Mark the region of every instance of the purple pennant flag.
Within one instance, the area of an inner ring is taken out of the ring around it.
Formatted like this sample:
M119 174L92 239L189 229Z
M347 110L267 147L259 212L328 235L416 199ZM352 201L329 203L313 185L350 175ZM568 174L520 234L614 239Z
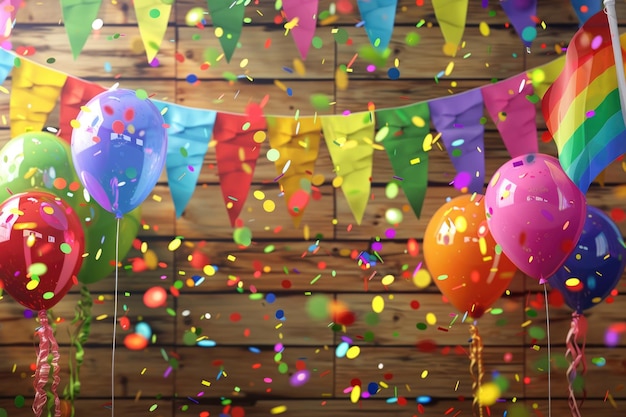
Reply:
M484 125L480 122L483 115L483 98L480 90L470 90L463 93L434 100L429 102L431 119L437 131L441 133L441 138L446 148L457 173L453 185L458 189L464 191L464 189L471 193L483 193L485 169L484 150Z
M537 37L536 23L533 19L537 13L537 0L502 0L500 3L508 18L526 47L530 47L531 43Z

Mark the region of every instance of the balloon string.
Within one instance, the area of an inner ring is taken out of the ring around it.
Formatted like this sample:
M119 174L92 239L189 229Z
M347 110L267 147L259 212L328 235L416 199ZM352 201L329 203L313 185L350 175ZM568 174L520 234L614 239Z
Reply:
M571 411L572 417L581 417L574 390L573 384L577 376L579 365L583 376L586 372L586 363L584 353L587 325L586 319L583 315L573 312L570 329L566 337L566 357L571 357L569 365L567 369L568 387L569 394L568 397L568 403ZM582 348L578 343L579 336L583 338Z
M34 413L36 417L40 417L47 402L48 398L45 387L47 385L51 368L53 372L51 390L55 408L55 417L60 417L61 413L60 406L60 400L57 393L57 389L60 381L59 372L59 356L58 346L51 327L50 326L46 310L39 310L38 315L40 326L37 330L37 335L39 338L39 345L37 357L36 369L34 379L35 396L32 407Z
M547 287L545 279L543 283L544 291L544 300L546 316L546 330L547 352L547 365L548 387L548 417L552 417L551 380L551 351L550 328L549 307Z
M482 358L483 345L481 337L478 332L478 328L476 324L471 324L469 329L471 337L470 340L470 373L473 380L472 384L474 415L476 415L476 411L478 411L478 416L483 417L483 408L480 399L480 391L484 374L484 370Z
M118 296L119 261L119 242L120 222L120 218L117 216L116 229L115 261L115 277L114 300L114 307L112 347L111 364L111 416L115 417L115 363L116 341L117 326Z

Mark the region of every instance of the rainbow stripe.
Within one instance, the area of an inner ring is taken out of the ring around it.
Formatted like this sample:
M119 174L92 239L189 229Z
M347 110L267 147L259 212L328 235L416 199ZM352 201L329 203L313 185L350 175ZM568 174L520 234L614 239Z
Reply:
M563 169L584 193L598 174L618 157L626 152L626 132L620 102L615 63L607 17L604 12L600 12L589 19L572 38L566 53L565 68L543 97L542 108L546 124L557 146L559 159ZM626 37L622 36L622 43L626 42Z

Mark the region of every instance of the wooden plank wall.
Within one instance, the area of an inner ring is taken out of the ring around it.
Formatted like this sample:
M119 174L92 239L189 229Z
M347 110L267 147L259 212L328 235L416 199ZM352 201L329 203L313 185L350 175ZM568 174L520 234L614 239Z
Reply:
M332 187L332 164L325 148L317 161L316 173L324 175L321 200L312 202L299 229L293 227L275 184L276 168L261 154L242 221L253 230L254 242L247 250L236 247L221 198L213 150L210 146L193 200L181 218L175 219L165 175L143 207L143 226L138 239L158 256L159 267L134 274L128 267L141 253L133 248L120 274L121 299L132 322L147 321L158 338L142 352L127 351L118 339L115 385L117 415L146 416L269 415L354 417L364 415L409 416L471 416L471 379L467 354L468 322L447 327L456 311L443 301L434 285L419 291L411 282L410 273L423 258L406 253L407 238L421 239L430 215L456 191L448 185L455 173L443 149L431 151L429 187L421 221L413 216L403 196L389 201L383 192L393 173L384 152L375 151L371 199L361 226L355 225L342 193ZM304 76L287 70L299 55L290 37L285 37L272 1L253 1L245 13L252 21L244 27L241 43L229 65L222 60L207 70L199 69L206 56L219 47L209 24L204 30L184 24L187 11L203 2L184 0L177 2L156 68L148 65L142 50L131 0L104 1L100 15L106 24L88 42L79 59L73 61L56 0L29 1L20 9L13 37L14 46L35 46L34 60L42 64L55 57L52 67L108 87L118 81L123 88L143 88L156 98L195 107L242 113L247 103L268 96L267 115L312 115L311 94L326 93L335 103L324 114L366 110L370 100L379 108L393 107L465 91L551 61L557 45L565 45L579 26L568 0L539 0L538 17L546 23L529 54L525 51L496 0L483 9L480 1L471 0L463 54L456 58L453 75L436 83L433 77L451 61L440 52L443 42L430 2L418 7L413 0L400 0L388 64L369 74L362 59L355 60L345 91L335 85L335 68L348 63L367 39L356 10L317 30L324 46L310 51ZM490 409L491 415L548 416L547 339L532 339L528 329L546 327L540 286L520 274L497 305L503 312L499 315L486 314L479 325L485 344L486 381L499 374L510 382L500 401ZM626 397L626 347L623 340L611 350L603 343L607 327L624 322L622 295L588 313L586 396L582 410L585 416L623 416ZM0 405L11 417L31 415L34 320L25 318L21 307L6 295L0 303ZM111 277L89 287L95 300L92 333L86 346L80 398L76 402L77 416L109 416L113 281ZM551 308L552 406L554 415L569 415L563 354L570 313L566 308ZM593 186L588 195L589 204L608 210L624 207L624 171L618 162L608 170L605 187ZM355 313L355 323L342 329L311 317L306 310L312 296L325 297ZM149 309L142 304L142 292L155 285L167 288L196 274L207 277L200 287L183 286L178 297L168 296L167 308ZM58 324L57 335L64 357L63 385L67 382L68 332L79 293L76 287L53 311L64 321ZM487 179L508 157L493 123L488 122L486 135ZM356 380L386 384L377 395L353 405L346 390ZM382 238L381 260L373 270L363 271L350 254L366 251L375 239ZM406 213L394 239L385 239L385 209L397 206ZM184 344L184 332L195 331L217 342L213 349ZM192 267L189 258L203 253L218 270L212 277ZM334 349L344 340L362 348L356 359L337 358ZM298 365L311 371L310 381L297 388L288 382ZM266 213L252 192L261 190L278 204L275 213ZM351 44L336 44L331 29L340 27L349 33ZM371 313L371 299L382 294L387 308L379 315ZM400 80L388 80L385 69L399 59ZM275 293L276 301L250 299L251 286L261 293ZM421 43L411 48L403 41L409 32L420 33ZM491 24L491 35L483 38L478 27L481 20ZM184 238L182 247L169 252L168 243L176 236ZM8 117L8 95L0 97L0 114ZM291 98L275 85L275 79L294 89ZM386 288L379 279L391 273L397 280ZM432 396L432 403L419 408L416 397ZM555 154L553 143L540 143L541 152ZM14 398L25 395L27 406L17 409ZM7 125L0 127L2 144L10 138ZM201 81L191 86L185 79L195 73ZM250 76L228 81L225 72ZM626 4L618 1L618 14L626 17ZM332 2L321 0L319 10L328 10ZM280 373L279 361L288 365L288 372ZM418 330L415 324L428 322L427 330ZM539 135L545 126L538 112ZM285 320L276 319L277 310L284 311ZM59 117L53 112L49 124L54 125ZM282 344L282 358L275 356Z

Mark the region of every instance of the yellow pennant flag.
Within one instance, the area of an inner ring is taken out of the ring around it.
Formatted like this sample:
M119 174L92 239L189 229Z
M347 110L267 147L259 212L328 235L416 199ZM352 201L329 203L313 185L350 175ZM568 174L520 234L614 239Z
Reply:
M146 53L148 62L152 62L156 56L159 50L167 29L173 3L172 1L152 0L134 0L134 6L140 33Z
M67 78L67 75L36 63L24 59L16 60L16 64L12 72L12 89L10 97L10 120L11 136L13 137L29 131L41 131L45 124L49 115L55 107L63 86Z
M455 56L462 40L466 23L468 7L468 0L432 0L435 15L445 40L445 44L443 48L444 55Z
M372 173L375 127L373 112L362 112L346 115L322 116L322 127L326 143L335 169L336 177L333 181L334 186L341 187L357 224L361 223L370 195L371 184L370 179Z
M539 67L527 71L528 78L532 83L535 94L542 99L548 89L554 82L563 69L565 64L565 53L562 56Z
M321 134L321 121L319 117L302 117L298 119L291 117L274 117L268 119L268 135L270 146L279 151L280 155L275 164L280 184L284 192L284 199L290 209L289 212L292 216L295 227L299 227L305 207L299 207L297 213L290 208L298 204L298 201L308 201L308 196L302 193L311 194L311 184L316 161L318 157Z

